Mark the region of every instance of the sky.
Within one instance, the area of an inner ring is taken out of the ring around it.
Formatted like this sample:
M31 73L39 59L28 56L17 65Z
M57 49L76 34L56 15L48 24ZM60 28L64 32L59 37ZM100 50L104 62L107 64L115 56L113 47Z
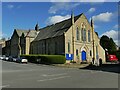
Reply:
M95 29L96 32L98 32L100 38L102 35L106 35L112 38L116 43L118 46L118 3L116 2L2 2L2 32L0 32L1 35L6 38L10 38L12 36L14 29L21 29L25 30L34 29L34 28L37 22L39 24L40 28L42 28L48 25L56 23L69 18L71 17L71 11L73 11L75 16L80 14L83 13L84 13L88 20L89 22L91 17L94 19Z

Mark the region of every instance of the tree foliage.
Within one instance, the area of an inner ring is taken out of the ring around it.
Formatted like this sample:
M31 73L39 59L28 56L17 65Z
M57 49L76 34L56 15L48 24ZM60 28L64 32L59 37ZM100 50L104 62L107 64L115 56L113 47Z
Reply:
M108 53L111 53L116 51L117 49L116 50L116 45L112 38L110 38L107 36L103 35L100 40L100 44L103 48L108 50Z

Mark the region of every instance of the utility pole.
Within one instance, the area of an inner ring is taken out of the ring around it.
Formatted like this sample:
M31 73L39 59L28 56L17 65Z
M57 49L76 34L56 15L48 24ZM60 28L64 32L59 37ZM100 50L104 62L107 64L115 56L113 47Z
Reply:
M74 46L75 48L74 41L74 15L72 10L71 18L72 20L71 19L72 23L72 44L73 48L72 46L73 52L73 63L74 61L74 54L75 56L74 51Z
M91 19L91 23L92 31L92 35L93 47L93 60L92 58L93 61L93 65L95 61L95 54L94 41L94 24L93 19Z

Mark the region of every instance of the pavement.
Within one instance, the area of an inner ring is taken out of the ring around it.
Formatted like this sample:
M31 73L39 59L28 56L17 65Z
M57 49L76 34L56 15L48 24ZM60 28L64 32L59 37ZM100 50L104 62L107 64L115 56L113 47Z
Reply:
M53 66L61 67L70 68L83 68L89 66L89 64L82 64L72 63L69 63L65 64L53 64Z
M31 63L25 64L21 64L13 62L2 61L2 86L0 86L0 87L5 88L118 88L118 77L119 73L118 69L118 65L109 66L105 65L104 68L102 67L98 69L95 69L98 67L89 67L89 66L81 68L70 68L55 66L49 65L35 64ZM108 70L111 69L111 71ZM116 69L117 71L117 72L115 71Z

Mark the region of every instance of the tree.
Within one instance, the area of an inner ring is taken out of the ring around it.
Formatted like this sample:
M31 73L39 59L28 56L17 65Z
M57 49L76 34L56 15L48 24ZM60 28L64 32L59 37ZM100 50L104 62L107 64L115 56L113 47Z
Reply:
M111 50L110 48L111 52L115 52L117 49L116 50L116 45L112 38L110 38L110 44Z
M100 44L103 48L104 49L109 49L108 45L109 39L110 38L106 36L102 36L100 40Z
M109 54L110 53L117 51L116 50L116 45L112 38L107 37L109 36L103 35L100 40L100 45L104 48L102 49L107 49Z

